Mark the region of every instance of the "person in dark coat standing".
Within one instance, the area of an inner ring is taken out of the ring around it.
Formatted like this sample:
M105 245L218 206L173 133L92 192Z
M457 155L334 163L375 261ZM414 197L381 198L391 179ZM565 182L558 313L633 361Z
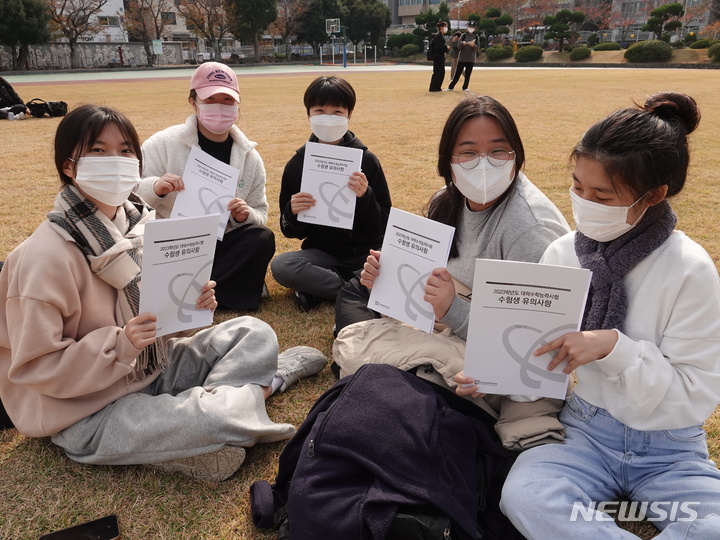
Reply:
M430 83L429 92L442 91L442 85L445 75L445 57L449 48L446 44L445 39L445 35L448 29L448 22L442 21L437 23L437 32L433 37L429 44L429 51L428 58L433 60L433 74Z
M456 45L459 51L458 60L458 64L453 78L447 90L453 90L463 72L465 73L462 89L467 90L468 88L478 49L478 37L475 31L476 25L475 21L469 21L467 27L467 31L461 35Z

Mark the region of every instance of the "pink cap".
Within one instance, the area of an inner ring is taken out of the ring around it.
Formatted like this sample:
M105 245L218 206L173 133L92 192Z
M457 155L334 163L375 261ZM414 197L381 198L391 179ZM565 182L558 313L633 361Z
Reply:
M200 99L207 99L213 95L220 93L225 93L230 95L240 102L239 88L236 75L229 67L224 64L216 62L205 62L198 67L191 78L190 85L190 90L195 90Z

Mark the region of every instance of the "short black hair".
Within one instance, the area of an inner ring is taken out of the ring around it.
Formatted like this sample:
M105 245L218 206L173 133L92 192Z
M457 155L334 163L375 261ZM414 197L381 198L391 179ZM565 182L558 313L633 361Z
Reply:
M73 109L62 119L57 128L54 142L55 164L63 185L72 185L73 179L67 176L63 171L67 158L77 161L82 154L91 147L108 125L115 124L125 138L138 159L142 170L142 155L141 146L137 132L128 118L122 113L112 108L87 104Z
M345 80L336 76L321 76L314 80L307 88L304 95L304 104L309 115L311 107L328 105L346 108L350 114L353 110L356 102L356 95L352 86Z

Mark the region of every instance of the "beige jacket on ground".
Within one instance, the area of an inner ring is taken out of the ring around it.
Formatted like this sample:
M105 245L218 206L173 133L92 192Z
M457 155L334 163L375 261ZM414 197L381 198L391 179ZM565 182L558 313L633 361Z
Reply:
M452 390L457 386L452 377L463 369L466 342L447 329L439 333L428 334L390 318L380 318L353 324L341 330L333 346L334 361L339 365L341 377L354 373L364 363L380 363L393 365L403 370L430 365L439 376L435 377L419 374L440 384L444 384ZM545 398L530 402L517 402L500 395L488 395L483 398L469 399L497 419L496 430L504 446L513 450L521 450L542 444L563 442L565 430L556 417L563 404L562 400Z

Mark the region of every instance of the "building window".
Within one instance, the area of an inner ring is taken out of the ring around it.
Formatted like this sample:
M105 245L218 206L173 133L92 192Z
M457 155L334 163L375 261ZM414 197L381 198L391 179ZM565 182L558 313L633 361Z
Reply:
M173 12L165 12L161 13L161 21L166 24L172 25L176 25L176 14Z
M118 27L120 26L118 17L110 16L98 16L98 24L101 26L114 27Z

